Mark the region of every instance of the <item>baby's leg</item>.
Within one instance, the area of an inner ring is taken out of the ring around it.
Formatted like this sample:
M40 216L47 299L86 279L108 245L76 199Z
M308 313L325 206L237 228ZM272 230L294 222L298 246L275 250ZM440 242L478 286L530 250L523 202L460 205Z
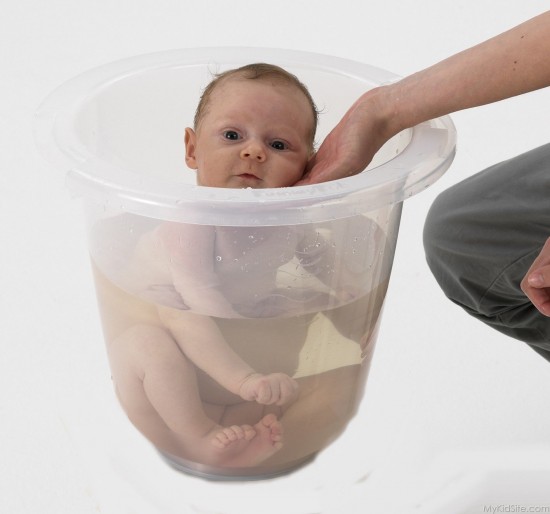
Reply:
M199 393L194 365L184 355L172 337L162 328L150 325L135 325L114 340L109 346L109 352L113 377L118 397L131 421L158 448L175 455L202 463L219 466L255 466L278 451L281 445L282 434L281 427L275 416L266 416L254 425L235 425L224 428L206 416Z

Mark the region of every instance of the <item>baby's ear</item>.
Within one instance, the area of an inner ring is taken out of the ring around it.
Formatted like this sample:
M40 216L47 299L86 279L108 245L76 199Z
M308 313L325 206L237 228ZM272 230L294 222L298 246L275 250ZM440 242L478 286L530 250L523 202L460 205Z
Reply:
M185 160L188 167L195 170L198 168L195 155L196 149L196 135L193 129L189 128L185 128L185 146L186 150L185 155Z

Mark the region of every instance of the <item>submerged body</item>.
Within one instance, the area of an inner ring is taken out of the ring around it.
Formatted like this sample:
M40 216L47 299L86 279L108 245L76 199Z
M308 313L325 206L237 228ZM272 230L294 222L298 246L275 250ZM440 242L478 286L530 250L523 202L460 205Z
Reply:
M371 294L341 307L294 317L254 319L228 319L208 318L217 326L231 350L261 374L283 373L295 380L299 387L295 399L282 405L266 405L246 400L222 387L217 381L190 362L159 315L159 307L127 293L108 280L96 269L95 276L113 379L120 402L132 422L157 448L169 455L218 467L282 466L320 451L339 435L353 415L361 396L363 383L369 366L386 285L382 285Z

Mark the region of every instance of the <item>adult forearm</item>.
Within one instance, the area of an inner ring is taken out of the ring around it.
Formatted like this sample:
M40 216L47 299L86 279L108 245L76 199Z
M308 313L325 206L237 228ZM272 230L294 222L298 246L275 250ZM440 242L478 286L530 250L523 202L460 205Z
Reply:
M376 93L384 98L379 104L387 106L388 132L393 134L427 120L461 110L494 102L541 88L550 85L550 11L534 18L474 47L459 53L431 67L410 76L394 84L379 89Z
M490 103L538 89L550 85L550 10L491 39L392 84L369 90L354 103L324 141L308 164L306 176L296 185L316 183L350 176L363 171L376 153L387 140L401 131L428 120L461 110Z

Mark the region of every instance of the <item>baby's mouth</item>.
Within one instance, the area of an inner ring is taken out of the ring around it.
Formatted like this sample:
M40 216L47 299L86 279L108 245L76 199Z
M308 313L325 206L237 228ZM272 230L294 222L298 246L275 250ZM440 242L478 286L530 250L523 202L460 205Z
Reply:
M237 175L241 178L251 180L261 180L256 175L249 173L244 173Z

